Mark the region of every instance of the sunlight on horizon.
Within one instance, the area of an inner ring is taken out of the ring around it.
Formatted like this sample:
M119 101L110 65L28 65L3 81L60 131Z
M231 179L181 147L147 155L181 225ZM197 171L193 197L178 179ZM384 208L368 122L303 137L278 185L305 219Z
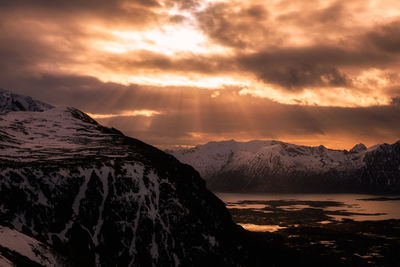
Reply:
M89 116L95 119L101 119L117 117L131 117L138 116L151 117L157 115L162 114L161 112L153 110L131 110L129 111L124 111L120 113L116 114L97 114L87 113Z

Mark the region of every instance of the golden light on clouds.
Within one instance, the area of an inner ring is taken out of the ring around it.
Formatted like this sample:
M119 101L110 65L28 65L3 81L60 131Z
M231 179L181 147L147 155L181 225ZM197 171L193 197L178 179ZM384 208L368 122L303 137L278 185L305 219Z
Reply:
M16 90L54 104L73 105L89 112L95 118L117 127L132 135L156 145L188 145L215 139L282 139L312 144L317 142L344 147L361 138L366 143L396 140L400 135L398 123L400 102L400 2L392 0L320 0L300 1L278 0L265 1L191 0L41 1L16 0L0 2L0 57L0 87Z
M113 82L127 85L133 83L137 84L163 86L187 86L214 89L222 89L231 86L241 86L240 95L248 94L257 97L267 98L283 104L355 107L359 106L384 105L390 103L391 97L385 94L384 89L387 84L379 73L380 69L368 70L352 73L353 86L357 88L368 88L372 83L375 91L364 91L338 86L330 88L309 88L305 87L301 90L293 91L282 90L282 86L264 83L254 79L254 75L246 72L225 74L221 73L203 74L191 71L181 72L175 69L163 71L137 67L135 71L120 69L115 70L106 66L100 66L95 62L84 57L86 64L79 66L71 66L69 70L96 77L105 82ZM182 23L172 23L158 24L141 29L130 29L126 26L119 26L116 30L109 26L105 29L95 25L87 26L96 30L101 38L97 38L91 41L88 49L92 51L98 51L98 55L106 53L134 59L141 58L143 52L152 53L169 58L177 59L187 57L205 56L212 64L214 56L230 58L236 53L234 48L220 44L211 39L201 28L196 20L197 15L211 5L234 5L228 1L200 1L193 10L181 10L175 5L162 4L157 10L160 14L168 14L172 16L180 16ZM319 31L313 32L316 26L307 25L296 23L296 19L300 19L308 13L298 14L302 10L297 4L291 4L283 10L282 5L283 1L274 1L267 7L271 9L261 25L267 27L269 23L285 19L289 22L275 29L270 35L281 35L281 39L272 37L270 41L273 46L278 44L284 47L304 47L313 46L317 38L321 37ZM348 12L355 10L359 12L357 16L349 16L350 25L344 20L342 26L324 33L324 39L337 42L344 37L343 32L349 31L350 26L367 28L371 25L388 21L399 14L400 8L395 9L380 5L375 1L369 1L369 5L348 4ZM335 11L336 1L317 1L313 5L317 13L327 13ZM232 12L237 13L250 8L252 4L239 1L235 1L235 6L231 8ZM336 23L327 18L325 26L332 27L331 23ZM256 7L264 5L262 1L255 1ZM243 51L252 52L256 50L243 47ZM254 47L261 47L266 44L258 43ZM374 20L365 20L370 16L374 16ZM165 63L160 59L160 64ZM288 17L292 14L293 18Z
M283 104L296 105L321 106L324 107L366 107L371 106L388 105L392 100L379 92L372 92L368 94L361 92L355 92L343 87L334 87L326 89L310 89L304 88L301 93L282 92L282 90L276 89L255 83L250 86L239 91L239 95L249 95L257 97L266 98Z
M179 56L180 53L207 54L218 53L225 53L227 49L217 45L212 45L208 44L207 38L193 27L177 26L163 26L158 29L143 32L125 31L113 31L111 35L115 36L114 44L119 44L124 43L127 45L125 53L135 50L146 50L165 54L171 56Z
M214 77L204 76L193 74L188 74L187 76L174 74L146 73L139 75L135 75L115 73L109 72L110 73L105 73L101 71L88 70L88 74L93 75L99 75L95 77L98 77L101 81L108 82L114 82L126 85L133 84L149 85L158 86L173 86L196 87L203 88L208 90L217 89L222 89L226 86L243 86L246 84L242 81L228 76Z
M152 116L161 114L161 112L153 110L131 110L129 111L122 111L121 113L115 114L97 114L87 113L89 116L95 119L101 119L119 117L133 117L137 116L152 117Z

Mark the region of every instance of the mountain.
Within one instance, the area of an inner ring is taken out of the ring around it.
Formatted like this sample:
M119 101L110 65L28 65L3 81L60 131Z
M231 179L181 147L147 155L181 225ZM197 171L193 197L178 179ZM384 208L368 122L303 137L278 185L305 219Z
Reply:
M59 266L59 258L67 265L80 266L181 266L240 266L245 253L235 238L239 230L232 220L224 204L212 193L206 189L204 181L192 167L181 163L172 156L140 141L126 136L116 129L104 127L79 110L69 107L55 107L27 97L1 91L0 96L1 109L0 124L0 265L19 264L23 266Z
M42 111L47 110L53 108L53 106L37 100L35 100L28 96L22 96L0 88L0 113L4 113L12 111Z
M387 144L377 145L368 149L362 144L358 144L349 151L328 149L322 146L317 147L301 146L278 141L260 141L238 142L231 141L212 142L187 149L168 150L167 152L179 159L180 161L193 166L206 180L209 188L216 191L251 192L347 192L370 193L400 193L400 141L391 145Z

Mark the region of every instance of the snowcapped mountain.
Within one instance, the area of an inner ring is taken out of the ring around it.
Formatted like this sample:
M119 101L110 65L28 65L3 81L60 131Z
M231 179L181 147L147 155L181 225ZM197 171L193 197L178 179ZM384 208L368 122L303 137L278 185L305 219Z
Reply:
M20 244L18 249L4 240L0 241L0 265L9 265L23 259L47 266L59 266L49 250L66 259L73 266L203 266L207 265L230 266L240 265L243 254L233 238L237 229L223 203L206 189L204 181L192 167L181 163L170 155L140 141L126 136L117 130L100 125L84 113L74 108L55 108L27 97L1 92L0 97L3 113L0 118L0 239L5 236Z
M53 108L53 106L37 100L35 100L28 96L22 96L0 88L0 113L4 113L12 111L42 111L47 110Z
M170 150L166 151L180 160L180 161L193 166L207 181L209 188L218 191L228 191L299 192L400 192L400 155L399 142L392 145L379 145L368 149L362 144L357 145L349 151L328 149L322 146L316 147L301 146L277 141L262 141L238 142L231 141L212 142L189 149ZM385 166L375 163L380 159L393 163L393 166Z
M299 146L278 141L263 141L237 142L231 139L230 141L212 142L189 149L171 151L167 151L183 162L193 166L206 179L211 176L216 172L221 171L235 170L239 166L251 166L253 170L264 168L273 169L277 171L287 172L298 171L307 171L319 173L323 172L327 169L336 168L340 170L344 170L357 168L362 165L363 153L344 153L344 151L326 149L324 146L314 147Z

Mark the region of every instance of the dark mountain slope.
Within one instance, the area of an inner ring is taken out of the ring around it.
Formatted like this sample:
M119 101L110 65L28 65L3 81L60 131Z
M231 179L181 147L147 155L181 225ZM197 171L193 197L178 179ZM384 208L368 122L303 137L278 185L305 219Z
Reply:
M238 230L223 203L205 188L205 183L191 166L182 164L173 157L136 139L127 137L118 131L100 125L85 114L74 108L54 108L39 112L9 112L0 116L0 224L36 239L65 257L74 265L85 266L203 266L231 266L240 265L244 258L235 237Z

